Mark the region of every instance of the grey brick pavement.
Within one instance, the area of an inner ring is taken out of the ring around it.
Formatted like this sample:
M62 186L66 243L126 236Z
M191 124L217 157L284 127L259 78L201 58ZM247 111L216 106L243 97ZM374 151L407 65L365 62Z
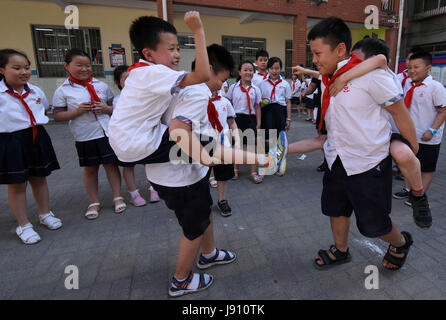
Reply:
M298 160L296 155L289 156L287 172L284 177L267 177L262 184L254 185L248 180L249 172L247 167L242 167L241 180L229 183L228 198L234 214L226 219L215 213L215 235L217 246L235 251L239 257L235 263L210 269L216 280L209 290L180 298L193 300L204 299L446 299L446 237L445 192L446 182L445 147L440 156L437 173L429 193L434 219L434 226L428 231L419 230L412 222L411 210L400 201L393 200L392 217L399 227L412 233L415 243L403 269L392 273L381 266L382 256L386 249L385 244L378 239L366 239L360 235L353 221L350 233L350 248L353 258L352 262L327 271L318 271L312 267L313 257L320 248L327 248L332 242L329 220L320 213L320 198L323 176L314 169L322 162L322 152L309 153L304 161ZM82 182L82 170L79 166L72 136L64 123L47 126L62 168L48 178L52 209L63 221L64 227L57 231L50 231L38 225L37 208L29 188L28 195L29 217L44 240L33 246L22 245L15 233L16 222L7 203L7 186L0 185L0 299L168 299L167 292L169 281L175 269L177 246L181 232L174 215L162 202L139 208L129 206L125 214L117 216L112 209L112 194L102 168L100 172L100 197L103 207L98 220L88 221L83 217L88 201ZM290 141L315 136L314 126L294 116L290 136ZM65 277L64 270L67 265L78 265L80 276L79 290L67 290L64 286ZM364 269L368 265L377 265L380 272L380 290L366 290ZM136 166L137 183L147 199L147 184L142 166ZM394 192L401 187L401 182L394 181ZM215 199L217 190L211 190Z

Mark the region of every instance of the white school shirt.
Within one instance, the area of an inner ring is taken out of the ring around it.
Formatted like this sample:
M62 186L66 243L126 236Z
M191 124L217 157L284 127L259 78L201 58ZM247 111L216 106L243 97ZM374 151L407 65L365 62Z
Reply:
M265 76L260 75L258 71L257 70L253 76L252 80L252 84L258 87L259 87L261 82L269 77L267 72Z
M231 137L231 133L228 131L230 130L228 122L228 118L235 118L236 114L234 109L230 101L224 97L219 98L221 99L213 101L213 103L218 113L218 117L221 124L223 128L222 130L223 134L223 144L221 140L220 143L227 147L231 147L231 140L228 138ZM208 118L209 126L205 131L204 135L210 136L217 139L219 138L219 132L212 127Z
M174 96L161 120L164 125L169 126L171 119L177 118L191 125L195 133L199 133L209 128L209 124L207 114L208 99L213 95L205 83L189 86L179 91L178 95ZM199 181L205 177L209 169L209 167L197 163L193 164L176 164L172 162L162 163L146 164L145 167L147 179L151 182L164 186L171 187L182 187L191 185Z
M265 98L270 99L270 103L277 103L283 106L286 106L286 100L291 99L292 91L291 93L291 88L288 82L283 79L281 79L282 81L278 84L277 85L275 91L275 99L271 100L271 94L273 89L273 85L270 85L269 78L267 79L262 81L260 85L260 89L262 94L262 98ZM272 82L276 83L278 80Z
M13 96L6 92L7 90L11 90L17 93L18 92L7 86L4 79L0 81L0 133L14 132L32 127L29 115L21 101L21 100ZM47 124L49 120L44 111L49 108L49 104L43 91L39 88L29 83L25 84L30 91L29 95L25 99L25 100L33 114L36 121L37 125ZM25 89L21 94L26 94Z
M115 109L120 96L120 92L118 95L113 98L113 108Z
M292 92L292 97L300 97L300 94L302 90L302 82L298 79L294 80L291 80L291 85L290 85ZM294 92L293 89L293 82L294 84Z
M151 65L132 69L125 82L125 85L120 94L120 98L114 110L110 121L109 132L109 138L110 144L119 160L126 162L132 162L140 160L152 154L159 146L167 126L161 123L160 119L168 107L173 95L179 90L179 84L186 74L186 71L176 71L160 64L153 64L141 59L140 62L144 62Z
M422 141L421 138L425 132L429 130L438 114L437 109L446 107L446 90L442 84L434 79L430 75L422 81L424 85L415 88L413 95L411 106L409 110L412 118L414 122L419 143L423 144L434 145L441 143L444 129L444 122L440 127L437 134L433 135L432 139L428 141ZM409 84L406 88L405 95L411 87L411 80L408 80Z
M387 67L386 71L393 80L395 84L395 85L398 89L401 96L404 96L404 93L403 88L402 88L400 79L391 69ZM391 126L392 133L400 133L400 132L394 121L394 120L391 114L389 112L389 119ZM410 77L407 81L409 82L410 81Z
M378 68L361 77L351 80L338 95L330 98L330 104L325 117L325 121L327 129L327 140L324 145L325 156L330 169L339 155L348 176L363 173L373 168L389 155L389 151L391 132L391 126L389 120L389 114L384 107L391 105L402 99L399 89L386 71ZM349 61L345 60L338 63L338 70ZM321 82L322 92L329 89Z
M108 128L110 117L108 114L97 114L96 116L91 112L87 112L69 121L69 127L76 141L80 142L84 141L88 141L108 136ZM67 108L68 111L77 109L81 103L90 102L91 98L87 88L81 85L72 82L67 78L62 85L56 89L54 94L52 104L53 109L63 108ZM106 105L108 101L112 100L114 96L109 86L105 83L93 78L91 82L100 100Z
M397 78L400 84L401 87L402 85L402 83L406 75L407 77L408 75L408 71L407 69L402 72L396 75ZM408 77L405 83L403 90L405 91L408 86L410 85L411 79L412 78Z
M225 88L226 90L229 86L227 81L224 81L220 90L218 94L222 97L225 97L226 96L226 92Z
M226 96L231 102L235 113L245 114L249 115L249 110L247 98L246 93L241 91L240 85L241 85L240 81L235 84L231 85ZM256 86L252 84L248 94L250 98L251 108L251 114L254 115L256 114L255 106L261 101L262 95L260 89ZM245 87L246 91L250 87Z

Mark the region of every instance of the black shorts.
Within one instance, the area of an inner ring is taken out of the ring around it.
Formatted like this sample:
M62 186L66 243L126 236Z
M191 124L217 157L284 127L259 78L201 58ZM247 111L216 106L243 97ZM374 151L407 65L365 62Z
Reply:
M325 171L323 182L323 188L321 200L322 211L324 215L332 217L350 217L353 211L355 212L357 226L362 235L369 237L377 237L385 235L391 232L392 228L392 222L389 216L391 211L392 187L392 161L389 155L380 164L366 172L348 177L339 157L336 160L330 170Z
M118 164L120 166L127 167L131 167L137 164L141 164L164 163L170 161L170 151L172 147L176 144L174 141L170 140L169 129L167 128L162 137L161 143L157 149L151 154L145 158L134 162L127 162L119 161Z
M402 142L408 146L412 151L412 147L409 141L404 138L400 133L392 133L391 138L391 142L395 140L401 141Z
M219 164L221 165L216 165L211 168L213 168L214 176L216 181L227 181L233 178L234 176L234 168L233 164Z
M160 198L164 200L168 208L174 211L179 223L182 228L184 236L191 241L203 235L210 223L211 207L213 203L208 182L207 176L194 184L183 187L168 187L159 185L152 183L153 188L158 192Z
M314 103L313 99L306 97L305 96L302 100L302 101L305 105L305 107L310 109L314 109Z
M421 168L421 172L435 172L440 150L440 145L442 144L433 145L423 144L419 143L419 150L417 156L420 162Z
M300 98L298 97L291 97L291 104L298 105L300 104Z

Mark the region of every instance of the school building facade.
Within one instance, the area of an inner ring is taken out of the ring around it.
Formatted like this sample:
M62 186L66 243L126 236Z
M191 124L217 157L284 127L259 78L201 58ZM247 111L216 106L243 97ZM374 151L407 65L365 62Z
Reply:
M200 12L205 30L207 43L216 43L225 46L232 54L237 64L246 58L254 60L256 51L261 48L266 49L271 56L278 56L284 63L284 75L290 78L291 66L297 64L312 66L312 58L306 38L309 31L319 20L331 16L336 16L346 21L352 31L353 43L360 40L365 36L376 37L387 41L391 48L391 59L395 62L398 34L398 14L400 1L396 0L235 0L36 0L2 0L2 6L0 24L0 47L17 49L25 52L31 60L33 74L31 82L42 88L50 101L55 89L62 84L67 75L63 67L63 55L69 48L80 47L92 56L94 76L106 82L116 94L118 89L113 83L112 73L116 66L124 63L131 65L138 59L138 55L132 47L128 32L131 22L139 16L148 15L158 16L167 20L174 24L178 32L182 58L181 67L186 70L190 70L190 64L194 57L194 46L192 34L183 20L185 11L196 10ZM371 5L378 9L379 25L378 29L366 29L365 20L373 13L365 9ZM77 29L66 29L66 23L71 27L76 21L77 14L79 24Z

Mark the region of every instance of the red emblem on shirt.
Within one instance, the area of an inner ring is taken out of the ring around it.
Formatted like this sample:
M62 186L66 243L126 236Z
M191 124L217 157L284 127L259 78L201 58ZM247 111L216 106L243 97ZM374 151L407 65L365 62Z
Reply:
M350 92L350 88L349 87L350 83L349 83L343 88L343 92L347 93Z
M424 93L422 91L419 96L420 96L420 98L424 97Z
M36 100L36 104L41 104L41 98L37 98Z

